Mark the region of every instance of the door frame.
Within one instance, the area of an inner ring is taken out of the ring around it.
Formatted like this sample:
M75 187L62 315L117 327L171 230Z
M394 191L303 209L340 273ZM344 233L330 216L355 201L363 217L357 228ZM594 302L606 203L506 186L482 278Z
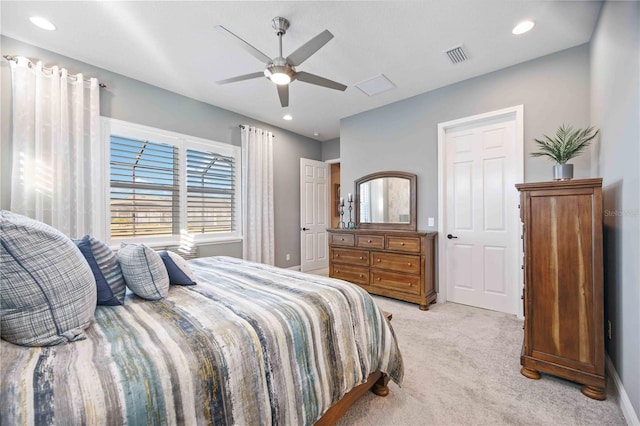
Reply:
M332 158L331 160L324 160L325 163L329 164L329 184L332 188L334 183L336 183L331 180L331 165L333 164L340 163L340 157L336 158ZM335 206L333 204L333 200L331 197L331 188L329 188L328 194L329 200L327 200L327 204L328 210L327 214L329 215L329 222L331 222L331 214L332 210ZM342 176L340 176L340 181L342 181ZM329 227L331 227L331 223L329 223Z
M439 219L438 224L438 301L447 302L446 269L446 242L445 238L447 226L446 219L446 151L445 147L447 130L485 120L503 117L507 118L513 116L515 120L516 144L515 148L516 166L516 179L524 183L524 104L515 106L440 123L438 123L438 214ZM511 267L518 271L513 275L518 277L517 289L513 293L515 298L516 314L518 318L523 318L523 305L518 303L523 283L523 277L520 265L516 263ZM514 232L513 238L514 247L518 247L519 259L523 256L522 246L519 242L520 238L520 232ZM519 205L511 208L510 212L520 218Z

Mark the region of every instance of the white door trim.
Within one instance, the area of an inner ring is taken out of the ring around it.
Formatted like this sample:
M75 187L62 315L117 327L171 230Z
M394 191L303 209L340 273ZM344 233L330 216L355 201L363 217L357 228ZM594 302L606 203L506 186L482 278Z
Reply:
M438 224L438 301L443 303L447 300L445 256L446 252L445 232L447 228L445 207L446 195L446 151L445 147L446 131L459 126L481 121L491 118L497 118L505 116L515 116L516 134L516 173L518 181L524 182L524 132L523 127L524 105L515 106L462 118L438 124L438 212L439 219ZM521 291L518 291L522 285L522 271L519 264L511 265L518 272L513 276L518 276L520 285L513 293L517 299L514 303L517 307L517 316L523 319L522 303L518 303ZM522 259L522 246L519 233L514 233L515 247L519 247L520 254L517 258ZM512 214L520 216L518 206L513 206Z

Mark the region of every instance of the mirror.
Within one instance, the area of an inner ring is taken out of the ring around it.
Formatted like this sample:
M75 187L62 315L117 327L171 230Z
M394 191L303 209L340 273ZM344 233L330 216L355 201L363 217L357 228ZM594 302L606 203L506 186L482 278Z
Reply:
M416 214L416 175L410 173L390 171L392 172L380 172L368 175L356 180L356 226L360 228L378 229L403 229L416 230L417 219Z

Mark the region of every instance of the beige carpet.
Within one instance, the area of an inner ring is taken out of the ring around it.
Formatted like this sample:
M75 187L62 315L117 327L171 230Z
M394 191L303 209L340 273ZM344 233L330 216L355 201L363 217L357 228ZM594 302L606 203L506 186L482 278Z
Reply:
M513 316L451 303L432 305L431 311L421 312L416 305L374 296L381 309L393 312L393 325L405 363L405 375L402 389L391 382L389 397L379 397L369 392L353 406L340 421L339 425L586 425L626 425L610 387L607 401L595 401L582 395L579 385L546 374L539 380L530 380L520 375L519 359L523 337L522 322Z

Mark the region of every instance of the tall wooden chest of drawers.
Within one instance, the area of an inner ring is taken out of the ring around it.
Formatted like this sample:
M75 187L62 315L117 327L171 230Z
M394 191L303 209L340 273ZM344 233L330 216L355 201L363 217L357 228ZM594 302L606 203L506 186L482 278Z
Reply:
M576 180L520 184L516 186L521 194L521 216L523 224L524 268L524 309L525 319L523 351L521 356L522 374L528 378L539 379L541 371L583 384L582 391L586 396L596 399L605 399L605 379L602 217L601 179Z
M359 285L371 293L419 304L421 310L428 310L429 304L434 303L436 299L435 284L435 244L437 232L400 231L361 229L328 229L330 254L330 276L352 282Z

